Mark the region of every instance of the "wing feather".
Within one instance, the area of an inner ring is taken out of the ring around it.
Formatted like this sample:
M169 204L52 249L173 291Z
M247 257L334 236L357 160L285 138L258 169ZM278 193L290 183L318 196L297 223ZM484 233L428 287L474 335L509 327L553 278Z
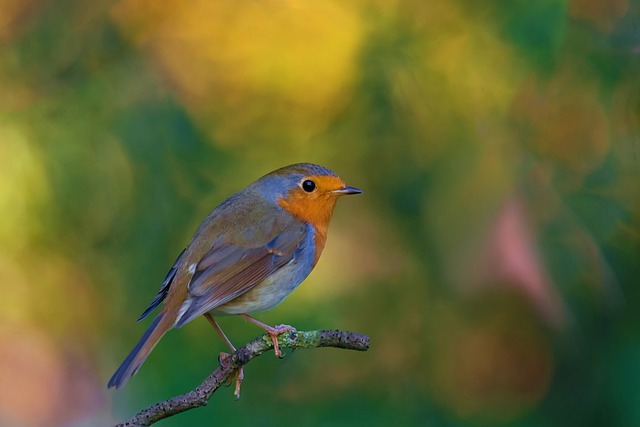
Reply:
M195 272L188 286L189 292L188 305L176 323L176 327L180 327L195 318L246 293L280 268L295 259L299 246L304 242L308 232L308 227L301 223L295 227L288 227L288 231L279 233L264 245L249 248L230 243L216 242L212 248L201 260L197 265Z
M156 296L146 309L140 316L137 320L139 321L146 317L149 313L155 309L167 296L176 274L177 269L182 257L186 250L184 248L175 261L173 265L167 274Z

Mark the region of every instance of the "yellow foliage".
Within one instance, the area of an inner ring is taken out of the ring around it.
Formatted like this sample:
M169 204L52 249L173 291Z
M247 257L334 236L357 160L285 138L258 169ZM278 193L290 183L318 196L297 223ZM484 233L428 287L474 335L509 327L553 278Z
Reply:
M196 118L202 114L201 126L210 129L222 144L233 142L238 130L250 126L258 118L270 117L275 122L303 133L322 127L343 104L354 75L362 30L357 15L339 1L291 1L273 0L254 2L213 1L201 0L190 2L173 1L160 3L146 0L122 0L113 7L112 16L127 37L147 50L171 83L176 94ZM205 112L211 113L220 118L213 127L210 118Z
M38 218L37 209L50 198L50 191L46 178L43 164L39 154L24 131L17 125L2 121L0 125L0 158L5 160L3 166L0 170L0 218L0 254L5 251L14 252L29 244L29 237L40 232L41 222Z

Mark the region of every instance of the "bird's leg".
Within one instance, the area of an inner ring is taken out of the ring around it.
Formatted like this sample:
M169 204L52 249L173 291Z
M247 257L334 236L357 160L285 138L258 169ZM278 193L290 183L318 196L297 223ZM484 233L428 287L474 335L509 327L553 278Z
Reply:
M236 351L236 349L227 337L211 314L208 312L204 314L205 317L220 336L227 346L228 346L232 353ZM236 384L234 392L234 396L238 399L240 398L240 388L244 375L242 366L237 372L236 377ZM219 356L219 364L232 355L227 353L221 352Z
M275 354L278 358L282 358L282 354L278 344L277 337L285 332L296 331L295 327L288 325L278 325L274 327L265 324L246 314L239 314L244 318L254 324L265 330L269 335L273 344Z

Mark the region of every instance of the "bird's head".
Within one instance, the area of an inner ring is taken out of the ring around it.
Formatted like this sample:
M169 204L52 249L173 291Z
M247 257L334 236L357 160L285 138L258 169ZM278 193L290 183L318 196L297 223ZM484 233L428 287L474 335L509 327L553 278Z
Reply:
M347 186L343 180L330 170L318 165L307 163L300 163L281 168L272 172L261 179L274 197L273 201L285 210L301 220L311 224L324 231L327 227L337 200L341 196L361 193L362 191L354 187Z

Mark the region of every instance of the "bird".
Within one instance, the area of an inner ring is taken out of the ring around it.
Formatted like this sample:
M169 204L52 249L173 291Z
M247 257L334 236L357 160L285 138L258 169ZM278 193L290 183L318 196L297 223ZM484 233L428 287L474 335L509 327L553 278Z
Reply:
M238 315L264 329L271 339L276 357L282 357L277 340L278 335L296 329L288 325L268 326L248 314L271 309L283 301L311 272L317 263L326 243L328 227L337 200L342 196L363 193L360 189L349 186L332 171L320 165L309 163L299 163L280 168L265 175L222 202L205 218L196 230L190 242L177 258L162 283L158 293L137 321L142 320L162 304L158 314L108 382L108 388L121 388L135 374L159 341L169 330L181 327L203 315L232 352L236 350L214 318L223 315ZM239 399L240 385L244 376L241 368L236 375L235 396ZM228 357L227 353L221 353L221 357Z

